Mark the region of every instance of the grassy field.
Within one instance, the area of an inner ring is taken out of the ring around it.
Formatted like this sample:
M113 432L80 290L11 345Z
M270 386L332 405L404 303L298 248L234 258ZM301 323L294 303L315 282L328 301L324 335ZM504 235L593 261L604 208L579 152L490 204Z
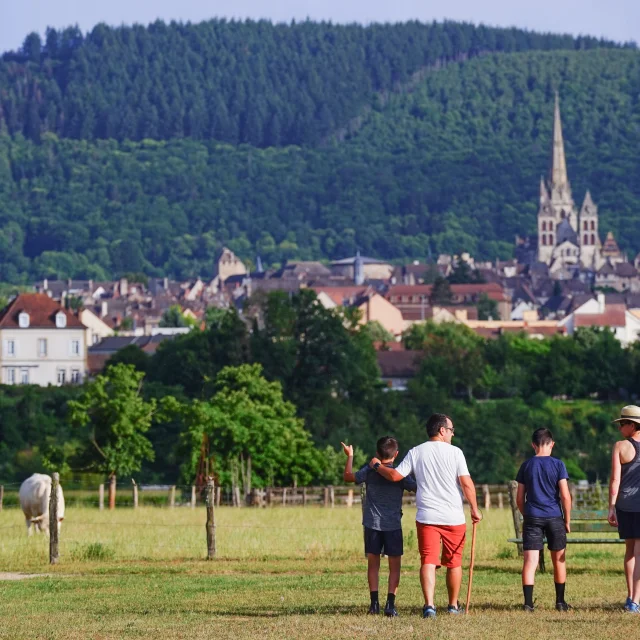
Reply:
M0 580L0 638L98 638L295 638L508 638L616 638L637 636L640 620L621 611L626 594L622 572L622 546L570 546L567 598L575 610L562 615L553 609L553 575L538 576L535 614L521 612L520 561L506 539L512 535L510 510L491 510L479 527L471 615L451 619L442 614L434 621L421 620L422 599L418 578L418 561L412 509L405 510L405 559L397 603L401 618L393 620L365 616L368 600L359 508L287 508L253 509L218 508L216 512L218 559L206 562L205 512L203 507L166 509L151 507L100 512L89 508L68 508L62 529L60 565L48 566L48 543L42 535L28 539L19 509L0 511L0 571L7 579L17 573L45 575L24 580ZM436 600L440 608L446 605L444 575L440 575ZM382 575L381 594L385 593L386 570Z

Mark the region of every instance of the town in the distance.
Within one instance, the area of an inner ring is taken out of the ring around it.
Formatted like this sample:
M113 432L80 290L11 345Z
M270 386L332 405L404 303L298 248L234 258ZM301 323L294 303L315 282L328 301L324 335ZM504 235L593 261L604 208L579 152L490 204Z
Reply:
M20 293L0 312L1 370L4 384L58 385L79 382L101 371L110 356L132 344L151 355L162 341L204 325L207 307L234 308L243 314L251 297L262 292L281 291L292 293L306 287L313 290L324 307L351 307L359 310L361 323L377 323L385 339L376 342L382 377L391 388L402 388L417 369L415 357L404 349L400 337L413 324L428 321L462 323L487 339L508 332L521 332L533 338L572 334L578 327L608 327L624 346L636 341L640 332L640 255L631 260L619 248L611 231L602 240L597 206L588 190L579 208L574 200L567 172L559 99L556 95L551 160L547 179L541 177L537 236L515 238L515 259L481 263L468 254L439 256L430 263L395 264L357 254L331 263L293 261L276 270L262 268L259 256L252 272L233 252L225 248L219 257L217 273L180 283L166 278L122 278L107 283L88 280L43 280L34 284L34 293Z

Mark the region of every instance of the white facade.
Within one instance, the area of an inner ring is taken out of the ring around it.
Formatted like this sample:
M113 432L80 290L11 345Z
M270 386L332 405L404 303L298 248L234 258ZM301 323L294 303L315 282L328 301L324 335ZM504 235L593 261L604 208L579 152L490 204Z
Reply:
M87 350L85 328L28 328L10 328L0 329L0 338L2 349L0 357L1 384L34 384L42 386L82 382L86 374Z

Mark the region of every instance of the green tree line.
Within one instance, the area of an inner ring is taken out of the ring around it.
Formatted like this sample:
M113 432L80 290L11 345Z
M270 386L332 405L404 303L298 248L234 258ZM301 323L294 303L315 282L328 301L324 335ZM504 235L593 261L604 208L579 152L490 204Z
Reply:
M541 426L552 428L558 444L558 454L568 461L572 478L607 478L611 443L618 437L611 421L618 409L640 393L640 350L634 345L624 349L609 331L581 329L573 336L536 340L517 334L486 341L461 325L424 323L406 333L405 344L421 357L407 391L389 392L381 381L369 328L360 326L353 314L323 308L310 291L290 297L275 293L255 306L249 323L232 310L209 313L208 326L164 343L152 357L133 345L111 358L103 375L81 387L0 386L0 481L16 481L44 468L93 470L105 474L130 472L147 481L192 482L204 453L223 483L238 482L252 468L254 485L318 482L339 483L344 460L339 451L340 440L357 445L361 461L382 434L395 435L400 441L401 453L425 440L424 422L432 412L448 412L456 426L456 443L467 452L472 473L480 482L500 482L512 479L519 465L530 453L530 432ZM117 444L124 437L127 447Z
M85 140L100 139L134 140L183 138L212 139L232 144L245 143L262 147L318 143L359 114L377 92L392 90L410 81L415 73L433 66L490 52L616 47L614 43L593 38L545 34L451 22L426 24L415 22L364 26L309 22L276 25L266 21L214 20L197 24L155 22L147 27L140 26L111 28L101 23L85 36L76 26L61 30L48 29L44 41L36 32L28 35L19 51L5 53L0 64L0 129L38 141L44 132Z
M213 275L219 250L225 244L247 261L259 254L266 265L278 265L286 259L335 259L360 252L391 260L424 260L439 253L471 252L476 258L512 257L514 235L535 231L540 175L547 173L551 147L554 92L560 90L569 175L578 207L588 187L600 208L601 234L613 230L622 248L633 256L640 248L640 163L636 162L640 139L640 53L633 50L598 49L485 55L429 73L409 95L394 95L362 117L359 130L330 146L291 146L267 149L185 138L160 141L73 140L45 132L38 144L20 135L0 137L0 281L24 284L41 277L113 277L128 271L181 278Z

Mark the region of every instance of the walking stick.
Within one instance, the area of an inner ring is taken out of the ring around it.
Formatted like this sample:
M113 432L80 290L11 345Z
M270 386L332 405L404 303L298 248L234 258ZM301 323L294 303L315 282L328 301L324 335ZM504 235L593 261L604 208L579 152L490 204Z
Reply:
M477 523L474 522L472 532L471 554L470 563L468 585L466 603L465 610L465 614L469 613L471 595L472 585L473 573L475 558L476 531L477 527Z

